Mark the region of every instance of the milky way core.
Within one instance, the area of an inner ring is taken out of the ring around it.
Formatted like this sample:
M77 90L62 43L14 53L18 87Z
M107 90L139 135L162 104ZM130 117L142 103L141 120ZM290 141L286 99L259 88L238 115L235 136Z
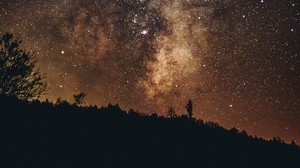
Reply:
M254 0L250 1L244 0L50 0L1 0L0 5L0 33L9 32L23 40L22 47L35 52L37 59L37 67L47 76L48 90L44 97L54 101L59 97L73 102L73 94L83 92L87 93L86 104L102 106L112 103L119 103L122 108L127 109L131 108L149 114L155 112L161 115L165 115L169 107L174 107L177 114L185 114L184 106L190 98L194 104L194 116L203 120L217 122L227 128L235 127L241 130L245 130L251 134L268 138L278 136L289 142L293 139L300 141L300 57L299 42L300 10L299 1L293 0Z

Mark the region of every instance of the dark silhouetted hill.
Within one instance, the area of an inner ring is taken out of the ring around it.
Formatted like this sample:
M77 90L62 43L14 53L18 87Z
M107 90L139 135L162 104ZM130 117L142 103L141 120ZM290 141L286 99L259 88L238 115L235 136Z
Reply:
M167 118L161 117L155 114L147 116L131 110L127 112L120 109L118 105L109 105L103 108L91 107L78 107L63 101L56 104L45 102L36 102L26 103L10 97L0 96L0 168L24 167L33 168L76 168L105 168L109 167L124 168L207 168L213 167L264 168L269 167L300 168L300 148L294 145L288 145L279 140L268 141L248 136L246 132L240 132L235 129L227 130L214 123L205 123L200 120L191 119L187 117Z

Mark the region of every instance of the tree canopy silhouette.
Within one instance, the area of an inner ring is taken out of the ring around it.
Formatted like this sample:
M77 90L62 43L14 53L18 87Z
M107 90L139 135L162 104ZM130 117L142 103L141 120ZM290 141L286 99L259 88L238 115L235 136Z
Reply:
M156 168L181 167L185 168L198 167L221 168L225 167L236 168L300 168L300 150L295 141L291 144L286 144L278 137L273 140L266 140L248 135L245 131L240 131L235 128L228 130L216 123L195 119L190 119L183 115L170 118L155 114L147 115L134 110L122 110L118 104L109 104L105 107L89 106L82 107L68 102L60 98L58 103L34 101L30 103L21 101L14 97L0 95L0 157L0 167L9 168L19 167L44 168L61 168L70 167L74 168L91 167L104 167Z
M9 96L14 96L22 100L30 100L38 98L46 89L47 84L41 81L46 77L40 74L39 70L34 70L35 66L36 60L33 53L28 52L19 48L22 41L14 38L13 34L6 33L0 40L0 93Z

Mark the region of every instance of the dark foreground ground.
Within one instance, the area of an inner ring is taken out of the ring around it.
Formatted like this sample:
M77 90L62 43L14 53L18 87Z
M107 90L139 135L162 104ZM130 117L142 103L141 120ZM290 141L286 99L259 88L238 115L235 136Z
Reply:
M273 168L277 167L288 168L300 168L300 148L294 145L288 145L279 140L268 141L257 138L250 137L244 132L239 132L235 129L226 130L214 123L205 123L200 120L196 120L185 117L180 117L167 119L156 115L146 116L132 111L128 112L123 111L117 106L110 105L99 109L95 107L82 108L63 102L57 105L36 102L32 103L21 102L13 98L0 96L0 168L21 168L25 167L32 168L76 168L85 168L89 167L96 168L116 167L125 168L173 168L177 167L184 168L207 168L211 167L246 168Z

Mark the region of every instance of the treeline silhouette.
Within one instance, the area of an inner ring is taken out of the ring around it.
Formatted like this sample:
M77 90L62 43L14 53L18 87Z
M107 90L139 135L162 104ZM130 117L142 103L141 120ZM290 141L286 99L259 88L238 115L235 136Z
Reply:
M74 167L84 168L89 167L114 167L131 168L135 167L144 168L158 168L179 167L183 168L236 167L243 168L270 167L295 168L300 166L300 148L294 144L286 144L279 139L269 141L254 137L248 136L246 132L240 132L235 129L227 130L215 123L194 119L188 116L180 116L167 118L156 114L148 115L137 112L133 110L124 111L117 105L110 105L100 108L95 106L85 107L80 107L75 104L70 104L64 100L56 103L35 101L31 102L21 101L16 98L0 95L0 167L4 168L19 167L37 167L41 168Z

